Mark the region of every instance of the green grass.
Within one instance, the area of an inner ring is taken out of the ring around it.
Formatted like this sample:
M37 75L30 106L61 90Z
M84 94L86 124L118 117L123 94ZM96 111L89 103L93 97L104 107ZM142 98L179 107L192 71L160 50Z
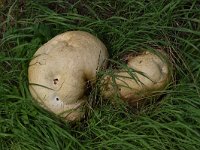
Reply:
M115 0L83 1L41 0L8 0L4 6L0 5L0 39L0 70L1 74L0 83L0 149L25 150L32 150L97 149L145 149L154 150L161 149L200 150L200 9L200 4L198 0L173 0L169 1L159 0ZM108 49L110 54L110 58L118 62L120 55L129 51L139 52L143 49L151 49L155 47L163 47L170 55L174 68L174 78L173 82L165 92L165 94L159 102L143 108L139 112L132 111L124 106L114 105L104 101L99 96L97 91L90 97L98 103L91 110L91 116L85 120L72 125L63 122L45 111L34 105L28 89L27 70L28 64L34 53L40 46L56 35L69 30L82 30L87 31L97 36L104 42Z

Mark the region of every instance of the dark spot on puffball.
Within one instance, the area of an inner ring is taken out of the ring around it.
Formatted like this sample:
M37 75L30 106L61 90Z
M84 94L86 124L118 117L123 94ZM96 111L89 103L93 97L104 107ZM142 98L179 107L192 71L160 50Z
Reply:
M56 78L57 79L53 79L54 84L56 85L58 83L58 79Z

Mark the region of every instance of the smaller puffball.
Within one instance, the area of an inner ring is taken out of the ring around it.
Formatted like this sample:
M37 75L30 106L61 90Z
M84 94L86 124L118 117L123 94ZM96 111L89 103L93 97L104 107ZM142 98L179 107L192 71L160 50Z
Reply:
M163 52L158 55L155 54L150 52L145 52L140 55L136 56L132 56L128 58L127 67L129 69L122 69L115 72L111 75L107 75L103 78L102 82L102 86L101 90L102 94L105 98L109 98L116 94L118 94L121 99L127 102L132 105L134 105L141 100L143 100L145 97L152 96L154 92L164 90L169 83L170 81L170 72L169 63L162 57L160 56L165 56L166 58L166 54Z

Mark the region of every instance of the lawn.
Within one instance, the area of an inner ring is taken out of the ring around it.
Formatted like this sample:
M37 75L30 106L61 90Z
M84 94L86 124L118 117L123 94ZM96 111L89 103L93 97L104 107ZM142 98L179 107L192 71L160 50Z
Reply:
M200 150L200 5L199 0L105 0L37 0L8 0L6 1L0 1L0 72L1 76L0 81L0 150L7 150L63 150L72 149L76 150L81 149L123 149L174 150ZM113 104L103 99L99 95L98 86L94 88L90 95L89 102L94 103L90 109L90 114L85 120L72 124L63 122L63 121L35 105L28 89L28 84L27 71L29 63L33 55L38 48L56 35L71 30L80 30L89 32L101 39L109 50L110 58L114 62L119 62L121 55L131 51L134 52L139 52L145 49L153 49L157 47L161 47L169 54L173 67L173 80L157 102L153 102L143 107L139 110L132 110L124 104Z

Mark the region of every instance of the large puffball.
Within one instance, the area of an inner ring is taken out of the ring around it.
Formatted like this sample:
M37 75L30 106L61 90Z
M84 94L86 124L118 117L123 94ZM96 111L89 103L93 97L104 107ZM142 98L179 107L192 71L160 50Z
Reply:
M96 79L96 74L99 69L106 66L106 60L108 57L108 53L106 48L102 42L96 37L86 32L80 31L70 31L59 35L55 37L39 48L34 55L30 63L28 71L29 87L31 93L33 97L38 103L41 106L47 110L63 118L68 121L74 121L79 120L84 117L85 111L85 105L87 100L87 96L85 95L86 89L86 82L90 80L93 85Z
M160 91L164 90L167 85L169 84L170 80L170 66L167 60L165 59L167 55L163 52L162 52L158 55L147 51L137 56L132 56L128 58L127 67L126 69L123 69L115 71L112 75L107 75L103 78L101 90L102 94L105 98L110 98L114 96L112 95L118 94L119 97L123 100L127 102L132 105L137 105L137 103L142 101L145 97L152 96L156 91Z

